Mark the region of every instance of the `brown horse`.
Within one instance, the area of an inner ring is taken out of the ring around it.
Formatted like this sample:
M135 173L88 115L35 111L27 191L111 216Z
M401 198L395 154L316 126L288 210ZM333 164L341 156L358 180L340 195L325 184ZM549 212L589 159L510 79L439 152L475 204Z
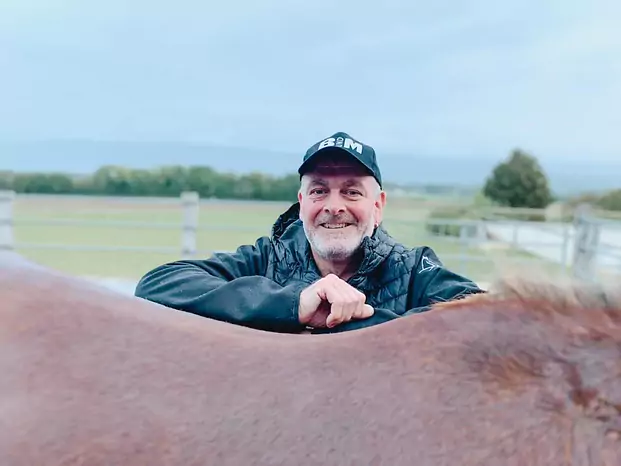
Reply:
M112 292L8 255L0 255L0 463L4 466L33 465L181 465L294 465L453 465L621 465L621 300L595 289L568 288L550 284L503 286L496 292L438 306L434 311L343 334L307 336L274 334L213 321Z

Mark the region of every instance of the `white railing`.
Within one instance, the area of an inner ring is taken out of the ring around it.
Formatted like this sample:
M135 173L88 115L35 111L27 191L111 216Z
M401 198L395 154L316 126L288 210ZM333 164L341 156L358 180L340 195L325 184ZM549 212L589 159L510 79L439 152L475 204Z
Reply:
M181 228L178 223L97 220L40 218L26 218L19 221L20 225L38 226L115 227L121 229L125 228L138 229L142 228L150 230L160 229L169 230L181 230L181 249L167 247L115 246L99 245L48 244L16 242L14 232L15 223L14 216L14 203L16 196L13 191L0 191L0 249L58 249L70 251L118 251L122 250L131 251L180 254L184 258L190 258L195 257L197 250L197 233L199 226L199 211L200 207L198 194L194 192L183 192L180 198L180 204L183 214Z

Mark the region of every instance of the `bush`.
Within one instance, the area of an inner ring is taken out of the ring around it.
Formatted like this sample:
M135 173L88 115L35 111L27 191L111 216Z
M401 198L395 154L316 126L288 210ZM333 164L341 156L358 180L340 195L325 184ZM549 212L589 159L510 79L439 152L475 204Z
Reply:
M547 220L546 214L542 212L501 212L493 214L493 219L502 220L524 221L539 222L543 222Z
M516 148L507 160L497 165L487 179L483 191L484 195L502 206L511 207L544 208L551 203L553 199L548 184L547 178L536 158Z
M602 196L596 203L598 207L604 210L621 211L621 189L617 189L609 192Z
M427 231L434 235L443 236L451 236L460 237L461 225L452 225L442 224L441 220L472 220L476 218L470 206L444 206L432 210L427 217L428 220L439 219L439 223L427 222L425 227Z

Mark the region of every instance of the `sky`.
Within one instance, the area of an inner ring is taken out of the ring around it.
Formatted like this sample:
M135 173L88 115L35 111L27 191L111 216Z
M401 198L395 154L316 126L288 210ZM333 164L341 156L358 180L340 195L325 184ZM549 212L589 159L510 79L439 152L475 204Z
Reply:
M572 0L440 1L388 0L378 1L223 0L155 0L57 1L1 0L0 9L0 142L66 139L142 141L177 141L290 151L302 151L321 138L342 130L382 151L430 156L499 157L519 146L544 159L611 161L621 154L621 50L621 1Z

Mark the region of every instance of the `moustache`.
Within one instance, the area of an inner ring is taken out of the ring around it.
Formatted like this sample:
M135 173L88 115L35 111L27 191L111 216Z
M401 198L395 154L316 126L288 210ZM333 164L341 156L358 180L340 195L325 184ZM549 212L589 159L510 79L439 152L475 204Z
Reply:
M348 224L357 224L356 220L350 216L339 216L323 215L317 218L315 224L317 225L326 224L324 223L333 224L345 223Z

